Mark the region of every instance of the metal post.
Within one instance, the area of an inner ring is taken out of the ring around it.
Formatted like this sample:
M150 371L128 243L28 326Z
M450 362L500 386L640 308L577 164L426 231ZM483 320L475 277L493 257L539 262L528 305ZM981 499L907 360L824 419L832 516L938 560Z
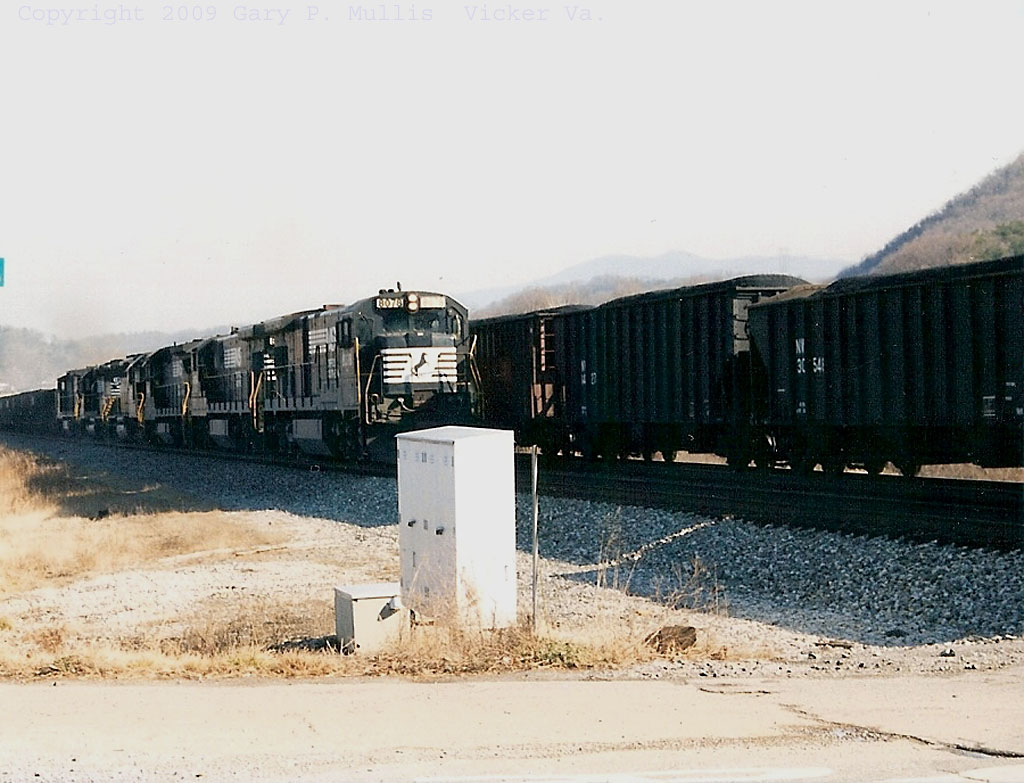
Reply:
M538 446L532 445L531 452L532 491L533 515L532 519L533 549L532 605L532 633L537 634L538 618L538 569L539 555L538 532Z

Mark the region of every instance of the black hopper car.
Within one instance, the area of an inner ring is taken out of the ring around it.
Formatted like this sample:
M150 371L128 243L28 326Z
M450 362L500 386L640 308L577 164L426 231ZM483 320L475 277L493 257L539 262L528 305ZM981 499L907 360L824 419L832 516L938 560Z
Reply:
M345 459L394 459L394 433L449 423L472 423L478 396L465 307L444 293L389 290L347 306L327 306L258 323L223 335L204 338L70 372L60 377L54 390L0 400L0 428L51 429L73 435L188 447L306 454ZM23 403L48 401L48 418L32 413L33 425L28 425Z
M55 391L51 389L26 392L0 397L0 431L20 432L28 434L55 433L57 429L55 416L56 406Z
M751 450L758 459L782 461L808 472L818 464L831 473L852 465L877 474L891 461L904 475L914 475L923 464L972 463L985 467L1018 467L1024 463L1024 255L1000 260L888 276L844 279L824 288L800 288L750 309L750 327L758 366L763 373L761 413Z
M987 467L1024 465L1024 256L1002 260L895 275L847 279L822 288L788 276L764 275L626 297L595 307L568 307L473 322L486 423L516 429L521 443L539 444L542 450L608 458L661 454L668 462L681 450L722 455L735 467L786 465L808 473L820 464L828 473L855 467L878 473L889 461L909 476L925 464L971 462Z

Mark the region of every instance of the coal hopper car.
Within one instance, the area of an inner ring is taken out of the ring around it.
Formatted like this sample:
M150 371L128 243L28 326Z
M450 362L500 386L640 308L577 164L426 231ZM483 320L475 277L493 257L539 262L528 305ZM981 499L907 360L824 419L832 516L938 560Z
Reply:
M834 473L852 465L877 474L890 462L905 475L914 475L923 464L972 463L987 467L1020 467L1024 461L1024 319L1024 256L885 276L842 279L826 287L805 288L749 308L757 362L764 367L766 404L763 423L750 448L767 460L810 472L817 464Z

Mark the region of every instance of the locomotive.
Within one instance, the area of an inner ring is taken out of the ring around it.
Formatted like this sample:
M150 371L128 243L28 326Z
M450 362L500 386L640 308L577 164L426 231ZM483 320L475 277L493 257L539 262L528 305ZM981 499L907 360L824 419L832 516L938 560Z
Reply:
M443 293L401 290L399 286L347 306L335 305L299 312L233 330L229 334L203 338L69 372L57 379L56 418L62 432L188 447L306 454L344 459L373 458L394 460L392 437L398 432L446 423L468 423L474 418L478 395L465 306Z
M800 471L840 472L849 466L877 473L890 461L905 475L915 475L923 464L971 462L987 467L1016 467L1024 465L1024 338L1020 331L1024 300L1024 255L1000 260L896 275L846 279L824 287L782 275L760 275L621 298L592 308L576 306L474 321L487 424L515 428L522 444L538 444L544 452L611 458L660 454L669 462L681 451L717 454L737 468L787 466Z

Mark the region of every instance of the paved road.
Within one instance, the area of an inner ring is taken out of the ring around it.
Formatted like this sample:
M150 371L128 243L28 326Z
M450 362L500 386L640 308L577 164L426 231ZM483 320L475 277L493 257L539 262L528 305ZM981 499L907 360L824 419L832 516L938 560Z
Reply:
M650 783L801 780L812 781L1024 781L1024 667L1000 672L969 672L953 677L663 681L591 681L529 678L512 680L427 683L392 681L119 684L59 681L0 685L0 781L219 780L314 781L400 781L614 783Z

